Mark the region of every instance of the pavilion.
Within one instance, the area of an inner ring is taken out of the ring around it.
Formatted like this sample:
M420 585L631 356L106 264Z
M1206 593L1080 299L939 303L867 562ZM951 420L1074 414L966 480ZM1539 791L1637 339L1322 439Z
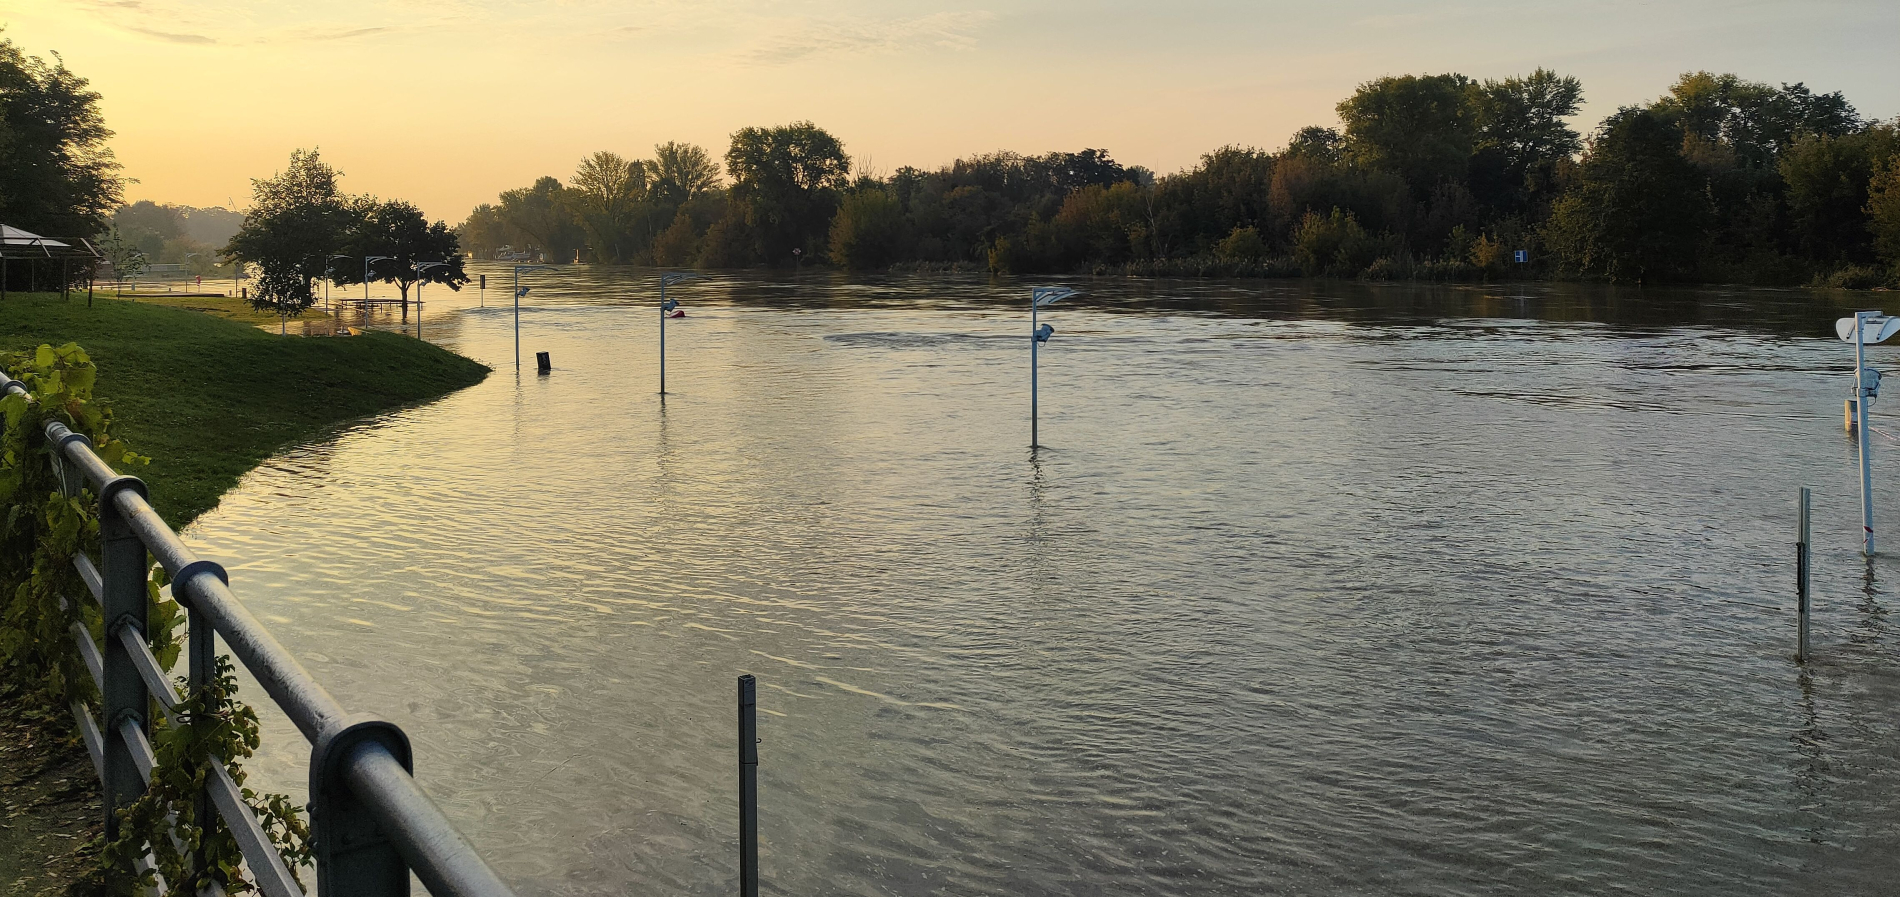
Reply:
M77 239L78 245L45 237L14 227L0 224L0 299L4 299L7 291L7 269L10 262L27 261L36 276L41 262L58 262L60 269L59 281L63 298L67 295L71 282L71 267L76 261L87 265L87 282L91 283L91 271L103 257L87 239Z

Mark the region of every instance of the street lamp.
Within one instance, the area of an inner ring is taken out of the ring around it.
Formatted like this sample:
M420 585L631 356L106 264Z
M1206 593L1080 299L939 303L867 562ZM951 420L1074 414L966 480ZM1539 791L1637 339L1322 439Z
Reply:
M448 267L448 263L443 261L413 263L412 268L417 277L417 295L416 299L417 315L417 338L422 339L422 289L427 280L423 276L424 272L437 267Z
M1039 446L1038 433L1038 395L1037 366L1039 346L1050 339L1055 329L1050 324L1038 324L1037 313L1041 308L1076 294L1075 290L1064 287L1038 287L1032 290L1031 401L1032 450Z
M665 324L667 319L678 307L678 302L666 298L665 293L667 286L694 279L705 279L702 275L686 272L672 272L661 275L660 283L659 370L660 395L665 395Z
M1843 341L1852 342L1855 347L1855 398L1851 400L1849 409L1857 434L1862 498L1864 554L1871 558L1874 554L1869 425L1868 416L1869 407L1877 396L1881 377L1880 372L1865 365L1865 346L1883 341L1900 332L1900 317L1888 317L1878 311L1862 311L1849 318L1838 319L1836 326L1837 334Z
M369 299L370 267L373 262L384 260L394 260L395 257L381 256L372 256L366 255L364 262L365 309L366 313L369 306Z
M519 283L519 275L524 271L547 270L557 270L551 266L543 265L513 266L514 335L515 365L518 372L520 367L519 324L519 317L520 299L528 293L528 288L521 287Z

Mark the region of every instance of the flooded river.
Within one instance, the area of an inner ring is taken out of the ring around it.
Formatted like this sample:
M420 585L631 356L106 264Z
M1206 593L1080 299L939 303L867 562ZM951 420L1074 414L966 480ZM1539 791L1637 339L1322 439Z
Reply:
M1041 356L1041 451L1028 451L1026 280L732 274L678 288L688 316L667 324L669 396L657 394L653 271L533 273L516 375L505 268L490 265L487 294L430 289L422 334L496 368L485 383L437 402L364 421L266 463L186 536L230 569L235 590L347 707L395 719L416 742L419 779L506 878L526 895L731 895L737 877L734 676L759 676L764 890L784 895L1753 894L1866 892L1900 876L1896 641L1887 617L1900 562L1858 558L1856 456L1840 425L1852 353L1830 329L1859 299L1770 292L1623 292L1577 287L1421 288L1290 282L1067 280L1085 293L1047 312L1057 332ZM1806 675L1792 662L1794 504L1799 485L1815 487L1815 661ZM271 715L254 782L302 796L307 744ZM1877 437L1878 528L1900 558L1900 441Z

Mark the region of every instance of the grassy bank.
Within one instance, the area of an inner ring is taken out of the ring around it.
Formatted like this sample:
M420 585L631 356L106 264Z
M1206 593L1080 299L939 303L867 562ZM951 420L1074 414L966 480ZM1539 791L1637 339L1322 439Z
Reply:
M147 481L155 508L176 527L216 506L219 498L256 464L289 445L312 439L346 421L440 396L483 380L488 368L430 344L383 332L343 338L282 337L258 328L241 308L224 308L212 299L201 312L162 303L96 298L89 309L82 294L64 302L55 294L10 294L0 306L0 353L77 341L100 369L95 395L114 410L120 434L135 451L153 457L152 464L127 471ZM12 683L0 683L0 896L96 893L96 881L68 891L96 862L88 840L100 831L98 784L65 710L23 706Z
M82 296L62 302L56 294L12 294L0 308L0 352L75 341L89 352L101 372L96 394L113 409L123 436L135 451L155 458L150 465L131 472L148 481L156 509L177 527L210 509L244 472L283 447L314 437L344 421L436 397L476 383L488 373L484 366L422 341L383 332L347 338L308 339L277 336L240 321L145 302L97 298L89 309Z

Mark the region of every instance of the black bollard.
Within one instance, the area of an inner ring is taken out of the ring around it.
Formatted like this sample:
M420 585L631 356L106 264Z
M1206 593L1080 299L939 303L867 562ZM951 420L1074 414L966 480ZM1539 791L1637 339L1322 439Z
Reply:
M757 792L757 769L756 702L755 679L750 675L738 676L739 767L740 775L740 883L741 897L758 897Z
M538 372L545 375L551 371L551 361L549 352L537 352L536 355Z
M1806 663L1809 657L1810 578L1811 571L1810 515L1811 491L1807 486L1799 490L1796 570L1797 576L1797 662Z

